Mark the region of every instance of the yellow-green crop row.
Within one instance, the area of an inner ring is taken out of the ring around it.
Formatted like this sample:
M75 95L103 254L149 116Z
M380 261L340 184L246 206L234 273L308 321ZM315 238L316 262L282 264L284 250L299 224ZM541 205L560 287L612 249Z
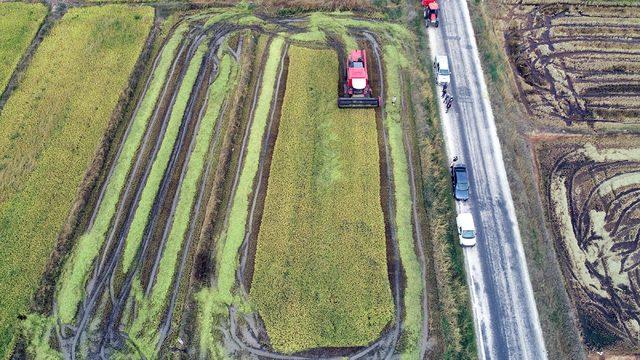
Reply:
M123 263L123 268L128 269L133 258L141 243L145 228L148 222L150 213L164 174L169 162L172 151L180 129L185 111L208 45L203 41L199 46L189 63L188 67L178 91L178 95L172 108L170 116L160 148L155 158L135 212L126 240L123 258L128 261Z
M65 264L59 284L59 289L57 295L58 313L60 320L64 323L69 323L73 318L82 296L85 283L92 264L106 238L119 199L134 158L166 79L177 48L187 27L181 25L164 47L144 98L135 116L119 157L116 161L114 170L109 180L92 227L80 237L71 255ZM124 262L128 263L132 260L124 256Z
M380 175L375 111L371 109L339 110L336 101L337 77L326 75L338 72L338 60L334 50L316 50L292 46L289 51L288 79L269 177L269 182L258 240L251 296L264 322L274 349L287 353L318 347L346 347L367 345L377 339L384 327L392 321L394 308L387 273L384 221L380 200Z
M205 159L217 120L224 101L236 77L237 71L237 63L234 63L230 55L224 55L220 62L218 75L210 88L208 104L197 133L195 146L189 159L187 172L180 188L179 200L165 247L152 291L149 298L145 298L137 307L137 315L128 333L139 350L148 358L152 358L156 355L155 351L158 340L158 329L161 318L161 310L167 305L169 290L174 278L177 262L191 219L191 212L196 196L198 183L205 166Z
M249 197L253 189L253 184L258 168L258 160L271 104L273 98L279 63L284 45L284 39L279 37L272 40L268 49L268 54L263 73L259 97L251 127L245 156L237 187L233 198L227 226L224 233L220 235L217 246L216 267L218 273L216 286L202 289L196 296L198 307L199 344L201 353L206 353L210 356L223 357L225 352L214 338L216 329L215 320L228 314L227 306L234 304L233 290L235 283L235 273L238 263L238 251L244 238L249 206ZM263 46L259 42L258 46L259 50Z
M2 243L0 250L0 357L4 357L10 347L14 334L17 315L25 311L61 229L77 196L79 186L103 136L115 107L143 47L154 18L152 7L111 6L71 8L39 46L19 86L9 99L0 115L0 155L2 159L0 174L0 236Z
M0 4L0 94L4 91L11 75L24 52L34 37L47 12L47 7L43 4L31 4L16 2Z

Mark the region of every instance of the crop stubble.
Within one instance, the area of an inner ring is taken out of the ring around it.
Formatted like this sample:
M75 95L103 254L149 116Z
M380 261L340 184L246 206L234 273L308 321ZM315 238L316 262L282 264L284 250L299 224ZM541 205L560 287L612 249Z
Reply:
M540 125L558 127L575 124L586 124L593 128L613 127L622 128L640 124L640 77L638 73L640 58L640 8L633 6L618 6L604 2L596 5L588 4L557 4L540 2L539 4L508 4L508 15L503 20L506 48L517 79L517 85L521 99L530 115L534 115Z

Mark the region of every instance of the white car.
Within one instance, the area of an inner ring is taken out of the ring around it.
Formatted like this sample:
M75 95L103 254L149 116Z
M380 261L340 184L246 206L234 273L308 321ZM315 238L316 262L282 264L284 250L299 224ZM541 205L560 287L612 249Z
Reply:
M457 216L457 223L459 239L461 246L467 246L471 247L476 245L476 231L472 215L471 213L462 213Z
M449 67L448 58L447 56L436 56L434 63L434 69L436 77L436 81L438 85L449 84L451 75Z

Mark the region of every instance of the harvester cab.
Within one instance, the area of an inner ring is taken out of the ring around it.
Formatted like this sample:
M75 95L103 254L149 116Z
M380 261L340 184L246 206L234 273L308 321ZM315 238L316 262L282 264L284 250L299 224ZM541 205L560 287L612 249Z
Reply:
M428 27L431 25L438 28L439 22L439 5L436 0L422 0L422 4L424 8L423 17L424 17L426 26Z
M372 108L379 107L381 98L372 96L372 91L369 83L366 54L365 50L354 50L348 57L346 69L346 78L343 87L343 96L338 98L338 107L343 108Z

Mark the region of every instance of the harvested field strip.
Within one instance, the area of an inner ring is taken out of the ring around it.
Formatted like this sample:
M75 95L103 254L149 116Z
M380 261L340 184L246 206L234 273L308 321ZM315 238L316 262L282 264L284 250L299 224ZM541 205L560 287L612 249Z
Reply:
M163 252L162 258L152 291L149 298L145 298L138 308L138 312L129 332L132 339L144 354L152 357L155 353L155 348L157 341L158 324L161 319L160 312L165 307L169 290L172 283L177 261L191 217L191 211L196 195L197 185L204 168L205 159L216 122L224 101L237 72L237 66L228 54L221 59L218 77L211 86L207 108L197 133L195 147L188 161L188 167L185 179L180 187L179 202L177 206L167 244ZM143 334L142 338L136 335Z
M15 2L16 3L4 3L0 4L0 95L4 90L11 75L23 54L36 34L40 25L44 19L47 12L47 7L43 4L31 4Z
M246 220L248 215L249 197L258 168L258 158L273 96L279 63L284 46L284 39L279 37L272 40L270 44L260 86L259 98L251 124L250 132L246 147L246 154L239 165L241 170L234 196L232 200L231 209L227 217L228 221L227 228L219 238L216 257L217 281L214 287L205 288L196 295L198 306L198 325L200 329L199 344L201 353L205 354L222 356L223 352L213 337L215 329L213 322L214 318L227 315L227 306L233 302L232 292L235 281L235 272L238 261L237 257L239 248L244 238Z
M59 232L73 205L86 170L95 155L121 93L125 88L134 65L141 51L153 20L152 8L111 5L102 7L72 8L56 25L40 45L20 85L9 99L0 115L0 152L2 159L0 174L0 238L4 239L0 254L0 343L0 357L8 347L13 335L13 320L18 313L23 311L36 285Z
M155 159L140 199L126 239L125 252L135 253L139 247L142 240L144 230L148 223L149 215L161 182L169 161L170 156L181 125L184 113L201 64L207 48L206 42L203 42L198 48L195 54L189 63L187 71L181 84L177 98L171 111L171 115L162 142L160 149Z
M102 201L98 206L98 210L92 227L80 237L74 251L66 263L64 272L59 286L58 299L58 310L61 321L67 323L72 320L83 293L83 288L93 262L103 244L113 218L123 188L132 166L133 159L140 144L168 73L173 57L186 29L185 27L180 27L166 44L161 54L156 68L153 72L147 91L136 113L123 145L121 152L114 165L114 170L108 180ZM124 256L124 260L127 265L132 260Z
M281 38L274 38L269 47L268 57L264 69L260 94L251 126L251 130L247 145L246 152L240 177L234 196L233 203L229 217L228 227L222 236L221 234L219 247L221 250L218 254L218 282L217 287L223 300L231 300L231 292L235 279L235 271L237 264L237 253L244 237L246 220L248 212L248 202L258 165L258 159L262 143L262 137L268 117L274 92L275 82L280 58L285 41Z
M404 306L405 310L403 338L407 348L405 355L411 357L417 356L417 345L420 340L423 319L422 304L423 289L422 274L416 253L413 235L411 195L409 185L407 156L404 147L402 121L400 109L394 106L385 107L386 113L384 123L388 136L392 159L393 176L395 191L396 212L395 216L397 241L399 245L400 255L406 278L406 285L404 293ZM388 88L385 101L391 103L392 94L401 94L400 72L407 64L407 60L401 55L401 51L394 45L387 45L383 47L385 63L385 77Z
M320 347L341 347L362 346L374 341L393 317L393 304L387 276L386 253L383 215L380 202L380 181L375 113L372 109L339 111L335 99L336 77L325 76L338 70L338 61L334 50L315 50L293 46L289 51L288 77L277 139L270 171L265 207L259 233L251 295L265 324L273 349L285 353Z

